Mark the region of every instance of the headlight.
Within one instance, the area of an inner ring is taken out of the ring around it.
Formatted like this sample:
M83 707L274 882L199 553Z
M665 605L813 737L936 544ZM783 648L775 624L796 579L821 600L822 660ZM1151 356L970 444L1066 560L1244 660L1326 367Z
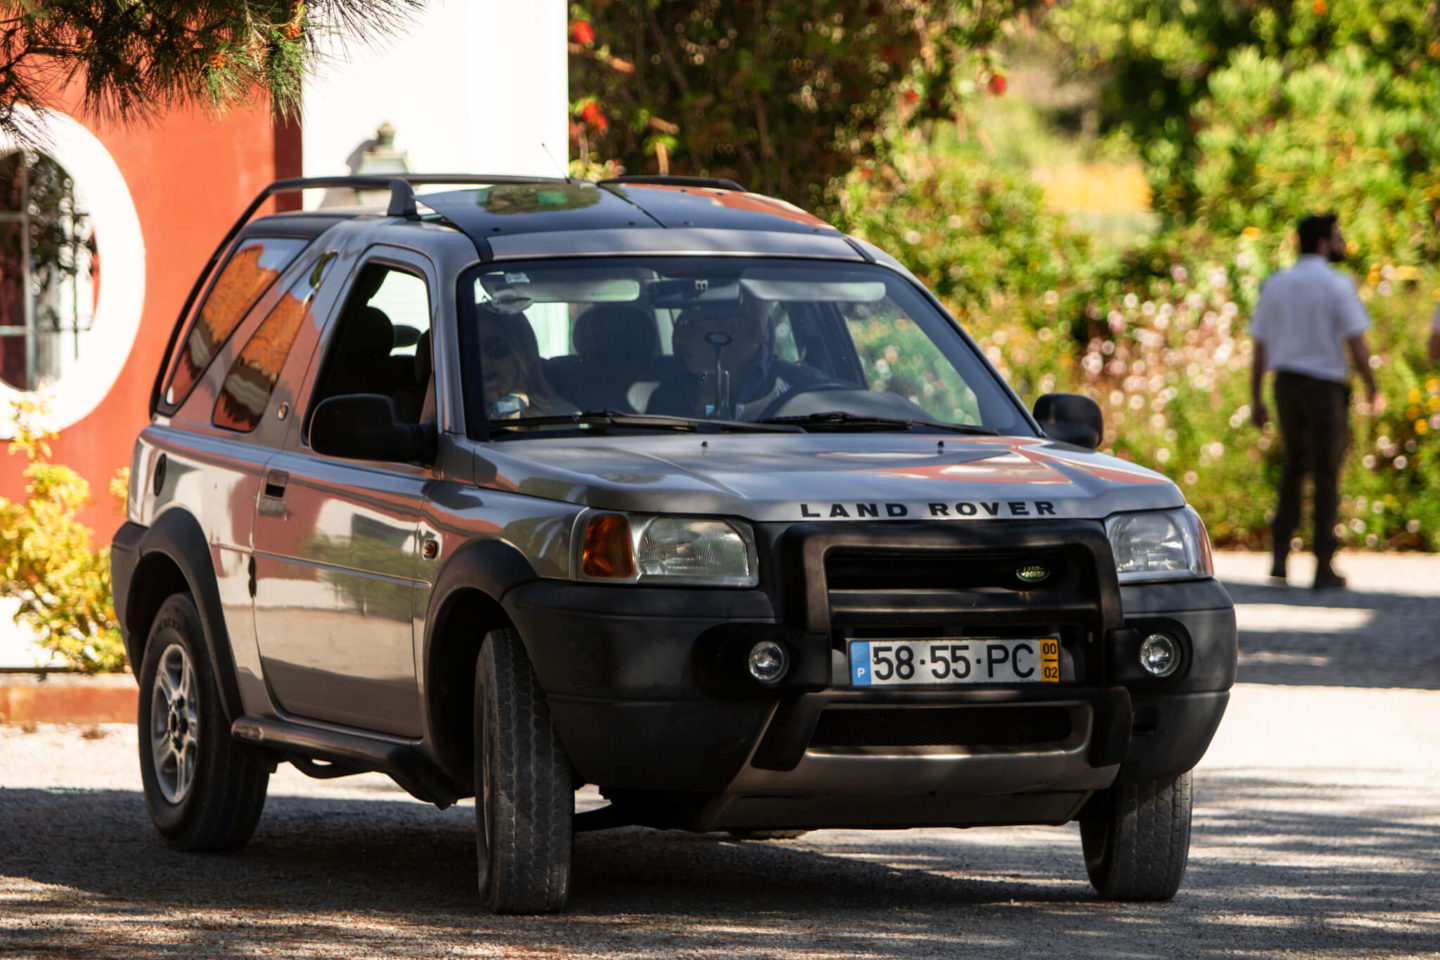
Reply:
M753 534L747 524L734 520L602 513L582 515L583 526L577 539L579 579L612 582L656 582L710 586L753 587L759 582Z
M1126 582L1207 578L1213 575L1213 563L1208 536L1198 514L1190 507L1174 510L1115 514L1106 520L1105 527L1115 559L1119 581Z

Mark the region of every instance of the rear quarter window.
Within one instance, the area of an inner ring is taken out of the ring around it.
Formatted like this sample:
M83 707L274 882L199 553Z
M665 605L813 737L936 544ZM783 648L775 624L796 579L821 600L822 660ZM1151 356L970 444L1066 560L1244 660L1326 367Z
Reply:
M226 376L212 416L214 426L242 432L252 432L261 421L281 372L303 322L309 316L314 299L336 255L330 251L317 262L314 268L299 279L273 308L246 344Z
M166 405L177 406L182 403L244 317L275 280L309 243L309 239L288 237L250 237L240 243L211 287L184 339L164 395Z

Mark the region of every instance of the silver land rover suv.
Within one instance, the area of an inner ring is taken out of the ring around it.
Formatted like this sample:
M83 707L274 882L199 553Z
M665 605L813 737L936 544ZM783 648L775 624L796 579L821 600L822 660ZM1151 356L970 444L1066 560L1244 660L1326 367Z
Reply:
M277 762L321 778L376 770L438 807L475 795L481 897L494 911L553 912L567 903L573 831L632 823L769 838L815 828L1078 823L1088 876L1102 896L1147 901L1174 896L1188 857L1192 774L1224 712L1238 657L1232 601L1214 577L1205 527L1167 478L1096 452L1103 432L1098 406L1079 395L1042 395L1029 413L943 306L893 258L790 205L721 181L660 177L603 181L420 176L281 181L266 189L224 239L196 284L169 344L134 452L128 520L112 541L114 599L140 686L140 761L147 806L164 841L182 850L233 850L252 836ZM389 193L375 208L255 215L275 193L313 187ZM611 805L575 815L575 789L593 783Z

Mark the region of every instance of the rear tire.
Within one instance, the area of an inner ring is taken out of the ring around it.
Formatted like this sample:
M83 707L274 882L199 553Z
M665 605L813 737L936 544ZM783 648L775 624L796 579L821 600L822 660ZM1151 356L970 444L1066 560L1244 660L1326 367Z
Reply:
M186 851L226 851L241 848L252 836L264 806L271 766L263 757L233 738L222 706L198 611L189 593L172 594L160 608L151 627L142 660L137 715L140 764L146 805L157 829L169 847Z
M1081 819L1081 838L1088 875L1096 891L1104 898L1125 901L1162 901L1171 899L1178 891L1188 859L1192 810L1192 775L1188 771L1174 778L1145 779L1112 787L1094 815Z
M476 668L476 811L480 893L487 906L496 913L552 913L561 910L568 900L574 811L574 792L570 765L551 722L546 703L518 634L509 628L489 632L483 643Z

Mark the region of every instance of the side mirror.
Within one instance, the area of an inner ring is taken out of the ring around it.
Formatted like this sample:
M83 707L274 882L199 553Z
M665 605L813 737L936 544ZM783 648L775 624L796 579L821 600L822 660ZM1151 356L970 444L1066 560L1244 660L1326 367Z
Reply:
M1039 397L1034 408L1034 415L1046 436L1052 439L1093 450L1100 446L1103 436L1103 419L1101 409L1095 401L1083 395L1062 393L1052 393Z
M316 452L335 457L393 462L431 463L436 456L437 433L434 424L411 424L398 422L393 400L388 396L368 394L352 394L332 397L322 402L315 410L310 427L310 444Z

